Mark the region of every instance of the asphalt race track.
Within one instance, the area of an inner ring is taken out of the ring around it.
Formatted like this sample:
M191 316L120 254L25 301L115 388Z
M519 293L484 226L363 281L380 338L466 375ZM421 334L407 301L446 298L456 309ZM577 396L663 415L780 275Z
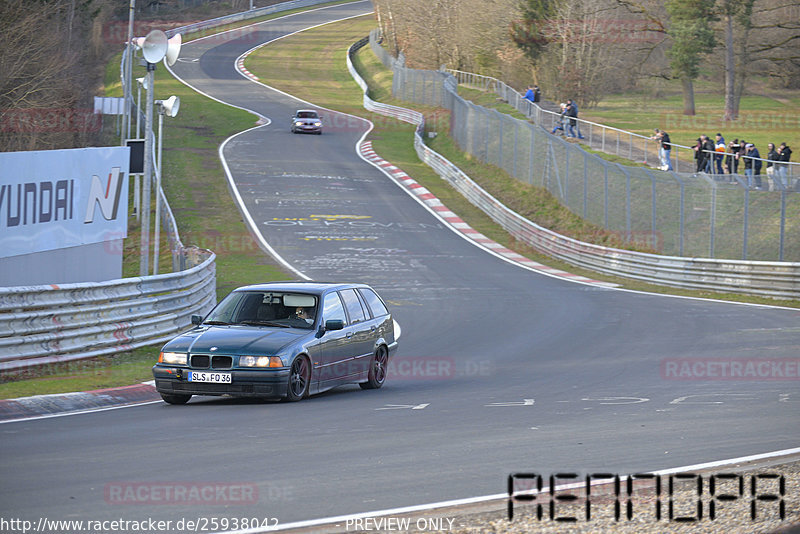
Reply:
M226 517L275 518L281 523L502 493L509 473L527 471L550 474L563 471L629 473L676 467L797 447L800 442L800 389L798 379L676 380L673 372L682 359L775 364L797 356L800 345L800 311L635 293L579 284L547 277L508 263L464 240L375 167L359 158L354 148L369 124L323 111L327 127L322 136L290 134L288 121L295 109L310 106L250 81L235 71L235 58L257 44L314 25L371 11L367 1L299 14L184 46L174 72L192 86L218 99L257 112L273 122L230 139L223 151L246 208L268 243L297 270L314 280L361 281L374 285L387 300L403 332L393 373L380 391L346 387L293 404L196 397L185 407L161 404L0 425L0 516L18 518L168 520ZM214 497L196 502L157 491L178 484L218 487ZM133 497L125 499L130 488L146 488Z

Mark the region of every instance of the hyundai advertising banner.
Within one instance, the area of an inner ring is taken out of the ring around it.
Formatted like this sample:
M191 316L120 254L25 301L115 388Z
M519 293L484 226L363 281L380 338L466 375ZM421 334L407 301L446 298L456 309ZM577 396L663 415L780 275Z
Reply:
M129 147L103 147L62 150L0 153L0 258L4 258L127 238L127 222Z

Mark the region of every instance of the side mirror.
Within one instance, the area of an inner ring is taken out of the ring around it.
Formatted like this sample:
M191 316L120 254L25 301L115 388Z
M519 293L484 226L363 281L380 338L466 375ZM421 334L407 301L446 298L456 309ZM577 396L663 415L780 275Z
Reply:
M343 330L344 326L344 322L341 320L329 320L325 322L325 331Z
M199 315L192 315L191 318L191 323L194 325L198 325L202 324L203 321L203 317Z

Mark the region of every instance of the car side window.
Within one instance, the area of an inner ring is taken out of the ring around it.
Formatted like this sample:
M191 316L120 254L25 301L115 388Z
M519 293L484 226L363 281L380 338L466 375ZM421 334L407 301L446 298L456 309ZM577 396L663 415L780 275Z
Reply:
M342 320L346 325L347 323L344 309L341 300L336 292L326 294L323 303L323 321L334 320Z
M372 312L373 317L378 317L390 314L389 313L383 302L373 290L365 288L359 288L359 292L367 303Z
M354 289L348 289L344 290L341 290L340 293L343 299L352 323L356 323L364 321L366 319L366 315L363 309L360 301Z

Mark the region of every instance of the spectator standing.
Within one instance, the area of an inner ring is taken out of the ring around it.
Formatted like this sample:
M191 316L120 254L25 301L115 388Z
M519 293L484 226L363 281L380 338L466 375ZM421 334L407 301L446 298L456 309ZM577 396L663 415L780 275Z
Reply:
M694 157L696 161L696 172L703 172L705 165L704 156L702 151L703 143L702 138L697 138L695 146L693 147L694 153L695 151Z
M728 145L728 149L729 155L726 156L726 162L729 174L738 174L738 166L739 162L738 155L741 149L741 146L737 138Z
M533 92L534 99L533 102L537 103L541 102L541 91L538 85L534 85Z
M557 131L560 131L559 135L565 135L565 122L567 117L566 104L564 103L560 103L561 112L554 127L551 132L551 134L556 134Z
M567 101L567 115L570 117L569 122L569 137L576 137L574 128L577 128L577 137L580 139L584 139L584 136L581 134L578 122L577 123L578 113L578 105L571 99Z
M745 146L744 164L745 168L745 175L747 178L747 185L756 189L761 189L761 180L760 173L762 165L760 158L760 154L752 143L747 143Z
M773 183L777 183L781 181L778 175L777 168L777 162L780 156L773 143L769 143L768 148L766 168L766 173L768 177L768 181L771 177ZM785 187L785 183L781 185Z
M530 85L528 85L524 97L525 99L535 103L536 101L535 93L533 87Z
M662 131L656 127L654 134L651 138L657 141L660 161L660 170L671 171L673 170L671 164L671 149L670 138L667 132Z
M705 159L704 162L704 171L708 174L712 174L714 170L713 167L713 157L715 154L715 148L714 144L709 137L705 135L701 135L701 139L703 140L703 151Z
M781 163L777 165L781 180L787 187L789 186L788 177L788 163L790 160L792 151L789 146L788 147L784 141L778 149L779 155L779 160Z
M726 149L726 145L725 140L721 133L717 133L715 137L715 148L714 161L716 168L716 174L720 175L724 174L723 171L722 165Z

